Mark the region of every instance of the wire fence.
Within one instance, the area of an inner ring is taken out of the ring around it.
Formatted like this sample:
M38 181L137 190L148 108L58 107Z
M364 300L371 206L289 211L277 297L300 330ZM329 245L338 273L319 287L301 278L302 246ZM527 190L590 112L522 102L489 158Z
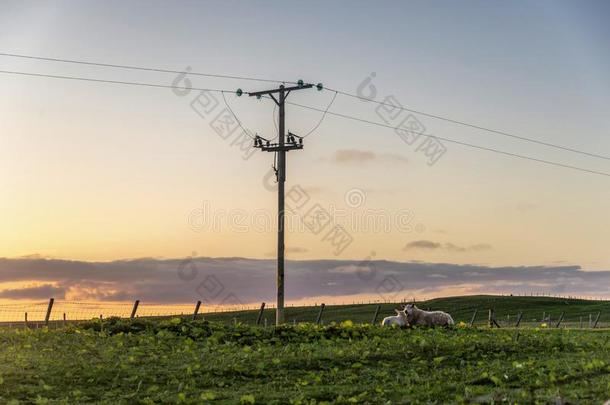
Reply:
M139 317L145 318L189 315L193 315L196 304L150 304L130 302L119 302L115 303L66 301L50 300L51 301L13 304L0 304L0 324L53 322L58 321L77 321L90 320L94 318L100 318L118 317L122 318ZM251 306L199 306L197 313L221 313L235 311L245 311L255 308Z
M61 326L73 322L112 317L127 318L202 317L214 321L265 325L275 323L275 306L262 304L225 306L197 302L189 304L163 304L132 302L86 302L49 299L41 302L0 304L0 326L21 327ZM456 323L462 323L472 326L488 326L502 328L515 327L570 328L610 328L610 300L585 300L568 297L555 297L523 296L517 301L508 298L513 296L479 296L464 298L434 299L418 302L419 308L427 310L442 310L450 313ZM404 299L398 302L356 301L326 305L322 303L294 303L286 307L286 323L310 322L323 323L348 320L360 323L379 323L385 316L394 314L394 309L414 300Z

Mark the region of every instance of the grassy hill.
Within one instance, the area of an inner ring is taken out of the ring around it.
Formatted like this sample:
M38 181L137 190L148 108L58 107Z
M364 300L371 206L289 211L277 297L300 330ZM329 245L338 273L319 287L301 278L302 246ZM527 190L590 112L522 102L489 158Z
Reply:
M456 322L470 322L475 310L477 310L475 326L487 323L489 308L495 311L497 321L503 326L513 325L519 313L523 313L522 324L541 323L543 316L550 316L553 326L563 312L565 317L561 325L579 326L582 318L584 328L588 326L590 315L594 322L598 312L601 313L598 327L610 326L610 301L599 301L545 297L499 296L487 295L466 296L439 298L415 303L422 309L442 310L451 314ZM358 323L370 323L373 319L378 304L362 304L358 305L327 305L322 316L324 322L351 320ZM257 310L250 310L209 314L205 314L205 318L212 321L231 322L235 321L251 324L255 323L258 314ZM286 322L314 322L319 312L319 307L286 307ZM383 317L394 314L394 309L402 304L392 303L381 305L377 321L380 321ZM275 309L266 309L263 316L271 325L275 318Z
M486 325L488 309L493 309L502 328L474 327L402 329L370 326L377 304L327 306L324 314L325 326L312 325L320 307L287 307L287 324L280 327L254 327L257 310L204 314L206 321L177 317L91 320L27 330L0 328L0 403L159 403L282 404L291 402L297 404L480 403L602 403L609 398L610 376L610 302L542 297L480 296L442 298L417 303L421 308L448 311L456 320L468 323L477 309L476 327ZM598 329L551 328L563 311L566 327L587 326L590 315L602 314ZM378 320L392 313L397 304L381 304ZM523 312L523 329L509 329L519 312ZM543 314L552 316L547 328L532 328L540 325ZM268 309L263 313L269 324L273 324L275 309ZM353 321L329 325L333 321Z
M458 327L452 329L436 328L398 329L346 322L332 325L290 324L275 328L174 318L167 319L108 319L104 323L97 319L56 329L0 329L0 404L72 404L89 403L112 404L288 404L474 404L478 403L573 404L601 404L610 397L610 329L524 328L520 330ZM340 316L357 314L358 307L352 306L352 314L346 307Z

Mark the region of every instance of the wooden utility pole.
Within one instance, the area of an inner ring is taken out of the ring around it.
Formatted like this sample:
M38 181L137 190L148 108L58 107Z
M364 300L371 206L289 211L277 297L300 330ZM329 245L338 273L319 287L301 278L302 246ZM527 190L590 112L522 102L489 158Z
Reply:
M279 109L278 143L272 143L268 140L257 135L254 142L254 147L259 148L263 151L275 153L277 158L276 175L278 186L278 229L277 252L277 293L276 324L279 325L283 323L285 318L284 313L284 254L285 250L284 239L284 194L286 175L286 152L303 148L303 139L289 132L286 135L285 128L285 100L291 91L312 88L313 84L305 84L301 80L297 86L287 87L280 85L277 89L255 92L250 92L248 96L255 96L259 99L264 96L267 96L275 102ZM237 96L243 94L243 90L237 89ZM322 90L322 84L317 84L317 89Z

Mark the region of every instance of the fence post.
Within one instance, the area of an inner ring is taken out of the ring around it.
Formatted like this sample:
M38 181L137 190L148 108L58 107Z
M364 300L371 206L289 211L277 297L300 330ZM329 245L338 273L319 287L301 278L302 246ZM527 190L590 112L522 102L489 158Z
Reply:
M262 317L263 317L265 306L265 302L262 302L261 305L257 318L256 323L256 325L260 325Z
M490 309L489 312L489 325L492 329L494 326L494 325L498 328L500 328L500 326L496 320L495 317L495 311L492 309Z
M520 312L517 319L515 326L517 328L518 328L522 319L523 314L524 313Z
M579 320L580 318L580 326L579 326L581 330L583 326L582 316L580 316Z
M25 328L28 328L28 314L29 313L25 312Z
M63 324L65 328L66 325L66 314L64 311L63 316Z
M593 327L594 328L596 328L601 314L601 312L598 312L598 313L594 322Z
M325 304L323 303L322 302L320 306L320 310L319 312L315 323L319 325L321 321L323 312L325 307Z
M475 310L470 321L469 327L473 327L477 314L478 310L479 309L475 309Z
M378 321L377 320L381 305L377 305L376 308L373 319L371 323L374 324Z
M140 302L139 300L135 300L132 310L131 314L130 315L130 319L134 319L136 315L138 307Z
M202 301L198 300L195 307L192 319L195 320L196 320L201 304L201 302Z
M564 317L564 312L562 312L556 325L556 328L559 328L562 321Z
M48 325L52 309L54 302L54 298L50 298L47 310L45 317L45 325Z

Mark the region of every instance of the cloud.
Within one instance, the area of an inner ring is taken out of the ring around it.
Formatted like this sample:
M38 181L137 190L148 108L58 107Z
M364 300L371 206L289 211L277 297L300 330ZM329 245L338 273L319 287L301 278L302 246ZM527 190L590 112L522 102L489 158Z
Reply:
M33 254L21 256L18 258L27 259L52 259L55 257L43 255L36 253Z
M21 299L45 299L52 296L69 300L128 301L139 299L146 303L191 303L201 299L205 305L272 302L275 296L276 261L241 258L217 258L197 257L182 259L143 259L106 262L90 262L47 259L0 259L0 283L11 283L11 288L0 291L0 298ZM610 296L610 271L584 271L578 266L554 266L490 267L479 265L459 265L438 263L342 260L287 260L286 265L286 296L289 301L314 300L318 297L368 296L383 299L400 299L413 296L464 293L474 294L495 293L527 294L533 292L569 295ZM21 282L24 288L14 287Z
M475 251L479 251L492 250L492 246L488 244L482 243L473 245L466 247L457 246L457 245L450 243L446 243L442 245L443 248L449 251L460 252Z
M402 249L406 251L415 250L444 250L454 252L482 251L494 249L491 245L483 243L473 245L466 247L462 247L449 242L443 243L426 240L417 240L409 243Z
M0 298L11 299L46 299L52 297L63 299L65 296L66 289L62 287L57 287L51 284L46 284L41 286L20 288L14 289L6 289L0 291Z
M409 161L406 157L396 154L378 154L374 152L351 149L344 150L337 150L334 155L332 161L337 164L365 164L371 162L379 162L400 163L405 164Z
M426 240L417 240L419 241L414 241L407 244L403 250L420 249L426 249L433 250L441 248L443 246L439 243Z
M349 150L337 150L334 157L334 162L339 164L352 163L363 163L375 160L377 155L371 151Z

